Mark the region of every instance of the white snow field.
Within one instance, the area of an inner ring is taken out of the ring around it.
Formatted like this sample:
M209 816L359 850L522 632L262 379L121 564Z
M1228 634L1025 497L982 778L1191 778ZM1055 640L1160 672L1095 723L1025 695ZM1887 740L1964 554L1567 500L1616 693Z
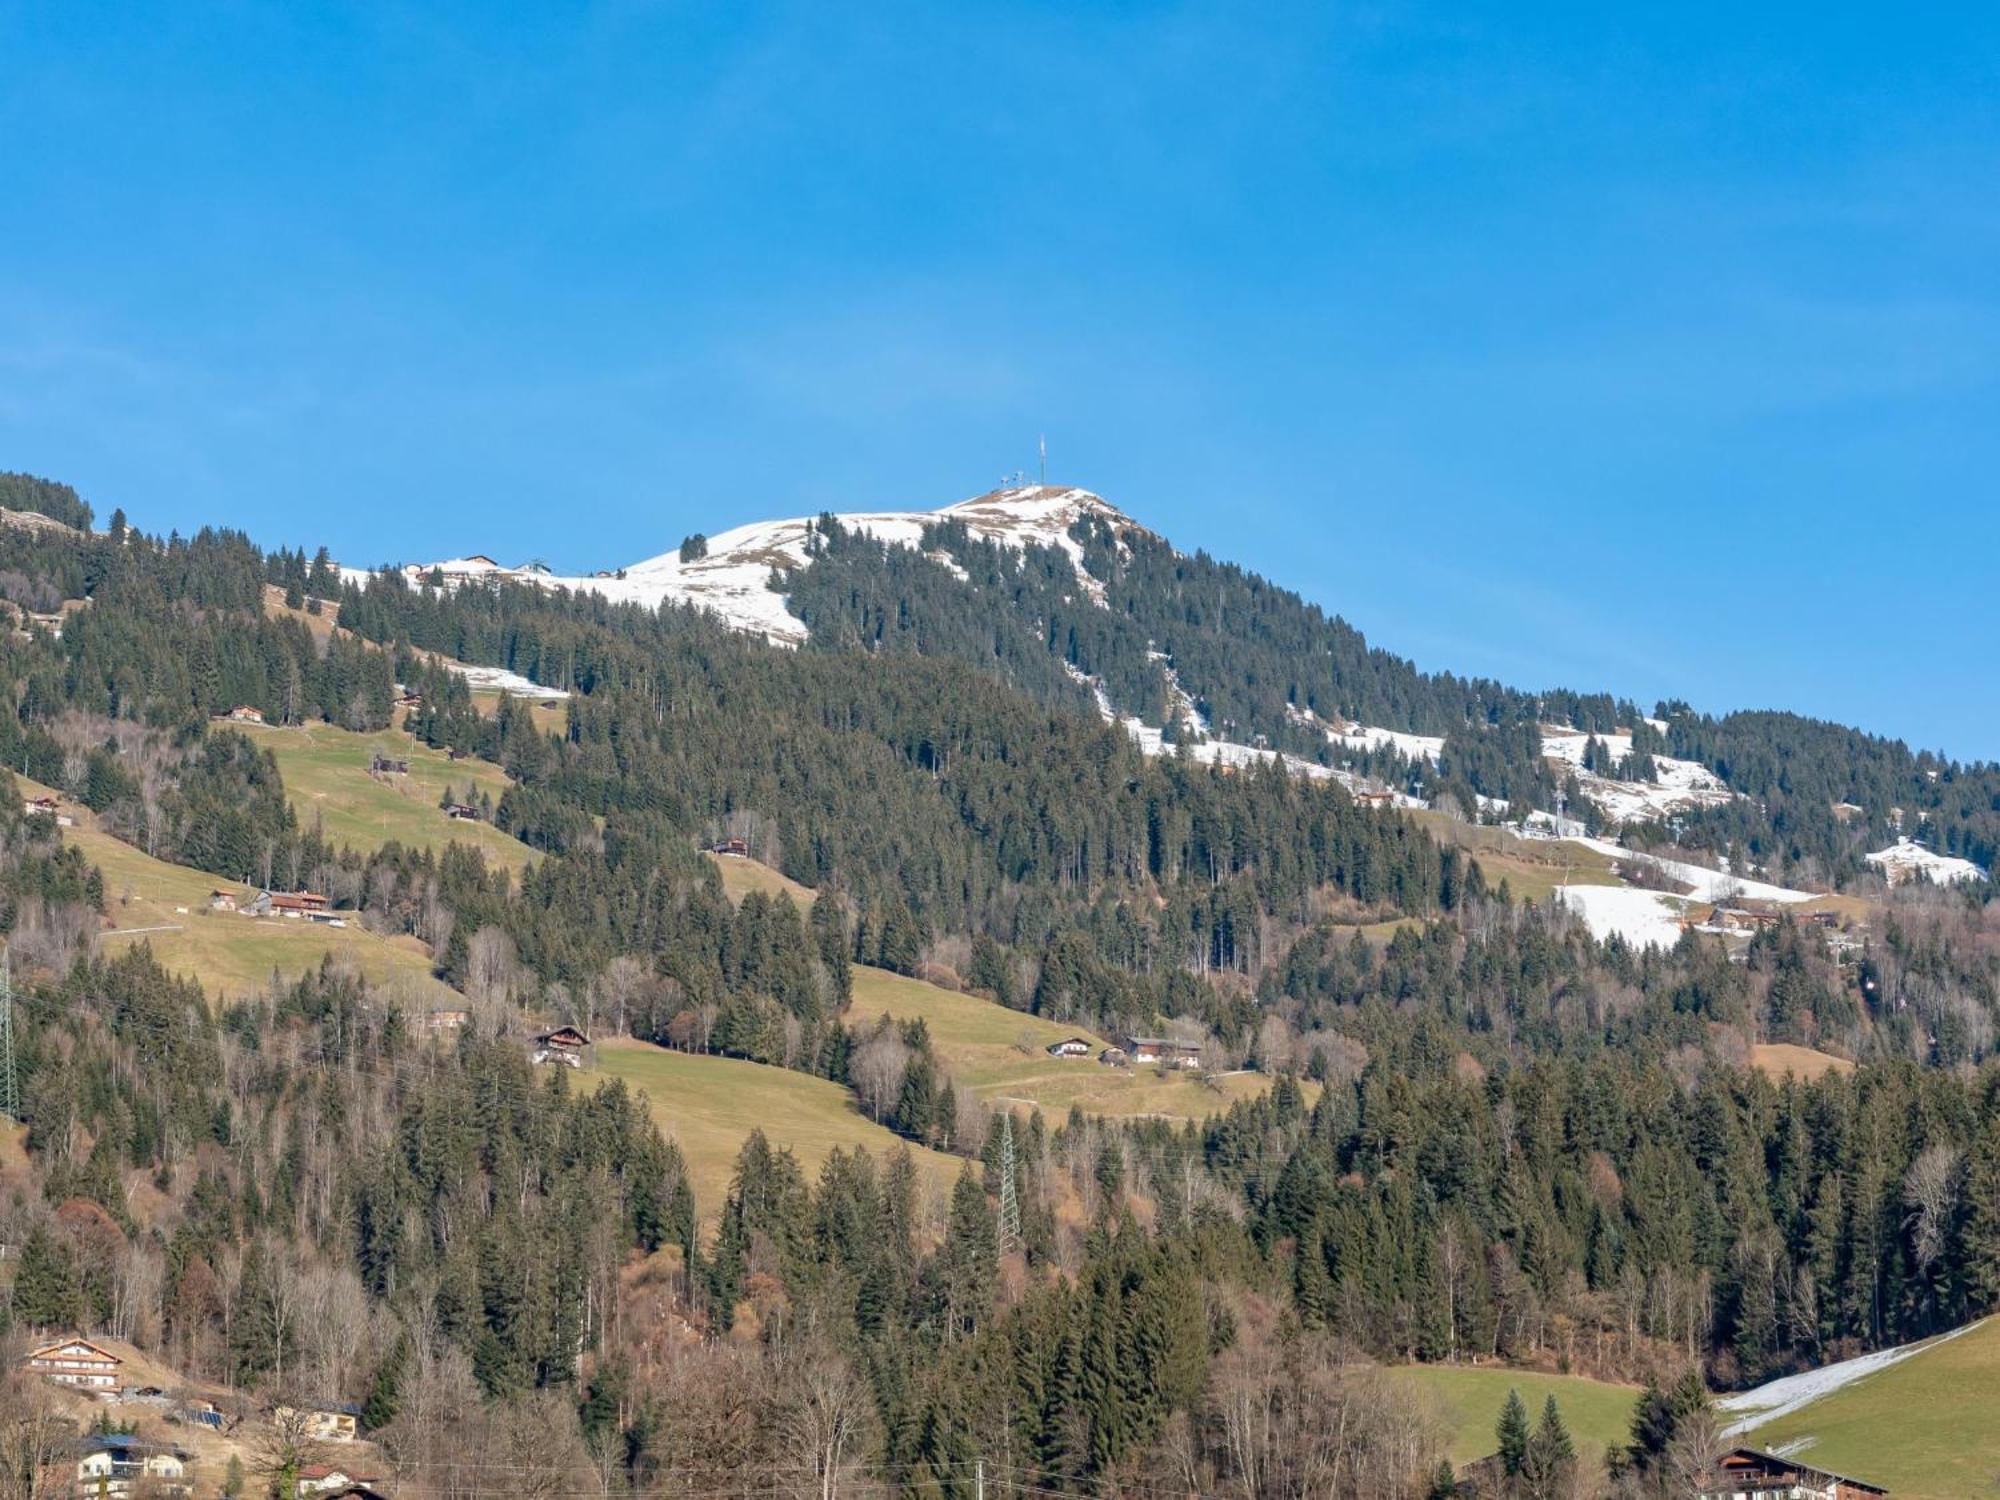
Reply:
M1866 862L1883 872L1893 886L1926 879L1938 885L1982 881L1989 878L1987 872L1974 862L1963 858L1938 854L1905 835L1889 848L1865 855Z

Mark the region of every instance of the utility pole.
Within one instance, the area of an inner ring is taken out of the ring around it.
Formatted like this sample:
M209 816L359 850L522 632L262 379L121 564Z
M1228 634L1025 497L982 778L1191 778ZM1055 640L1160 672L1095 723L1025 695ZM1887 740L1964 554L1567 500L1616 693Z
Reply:
M975 1461L975 1500L984 1500L984 1467L983 1457Z
M10 1121L19 1122L21 1110L16 1069L11 984L11 943L6 950L0 950L0 1113L4 1113Z
M1002 1119L1000 1185L999 1190L1000 1244L1002 1252L1019 1246L1021 1239L1021 1224L1016 1182L1016 1157L1011 1108L1004 1108Z

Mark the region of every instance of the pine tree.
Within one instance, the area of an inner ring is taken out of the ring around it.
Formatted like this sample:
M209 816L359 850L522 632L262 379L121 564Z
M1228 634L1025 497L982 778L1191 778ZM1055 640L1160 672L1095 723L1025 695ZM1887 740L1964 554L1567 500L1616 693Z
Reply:
M1561 1417L1555 1397L1551 1394L1546 1401L1539 1424L1527 1444L1518 1473L1527 1500L1560 1500L1574 1489L1576 1454L1573 1442Z
M1511 1387L1496 1426L1497 1452L1503 1473L1511 1478L1521 1475L1526 1460L1531 1433L1526 1408L1517 1389Z

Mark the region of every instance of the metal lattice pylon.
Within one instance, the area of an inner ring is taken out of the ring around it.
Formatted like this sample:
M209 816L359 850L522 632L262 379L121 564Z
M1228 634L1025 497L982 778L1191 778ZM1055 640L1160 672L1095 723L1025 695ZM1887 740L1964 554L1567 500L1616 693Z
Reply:
M0 1110L10 1121L19 1121L21 1113L14 1044L14 1014L11 987L11 948L0 950Z
M1004 1109L1002 1116L999 1198L1001 1248L1006 1250L1019 1245L1021 1238L1021 1225L1016 1180L1016 1158L1011 1109Z

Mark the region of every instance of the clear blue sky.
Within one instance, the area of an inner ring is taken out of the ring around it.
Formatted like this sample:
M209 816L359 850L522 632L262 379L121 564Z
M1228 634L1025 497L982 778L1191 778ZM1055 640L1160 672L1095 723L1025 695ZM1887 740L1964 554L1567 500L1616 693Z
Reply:
M482 550L585 569L650 556L691 531L828 507L931 506L983 490L1049 439L1053 478L1089 485L1177 540L1258 567L1428 666L1727 706L1791 706L1972 756L2000 756L2000 523L2000 24L1991 5L1568 5L1013 5L109 6L0 4L0 464L60 476L154 530L226 521L269 544L326 542L354 563Z

